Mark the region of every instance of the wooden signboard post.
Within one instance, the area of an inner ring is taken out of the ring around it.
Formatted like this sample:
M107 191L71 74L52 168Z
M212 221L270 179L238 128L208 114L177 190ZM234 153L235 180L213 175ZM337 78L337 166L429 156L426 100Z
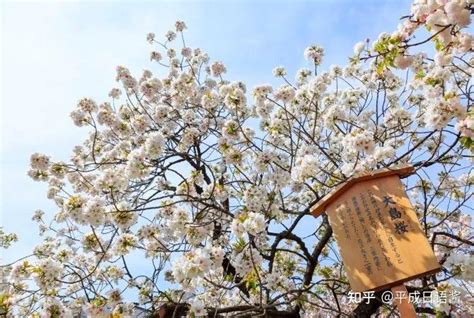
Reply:
M404 282L440 271L440 266L419 223L415 212L407 196L400 178L412 174L414 170L410 165L396 169L383 169L364 174L353 176L344 183L337 187L315 205L312 209L312 214L317 217L326 212L340 250L351 288L354 292L375 291L391 288L393 293L404 292L406 296L403 300L396 302L402 317L416 317L413 305L409 303Z

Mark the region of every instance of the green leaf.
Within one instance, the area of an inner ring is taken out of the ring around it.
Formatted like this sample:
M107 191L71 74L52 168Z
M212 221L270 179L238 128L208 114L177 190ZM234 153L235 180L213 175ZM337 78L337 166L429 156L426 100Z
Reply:
M474 140L466 136L464 136L460 138L460 141L461 145L472 152L474 152Z
M241 252L245 247L247 244L247 242L242 238L240 238L234 243L233 247L237 252Z

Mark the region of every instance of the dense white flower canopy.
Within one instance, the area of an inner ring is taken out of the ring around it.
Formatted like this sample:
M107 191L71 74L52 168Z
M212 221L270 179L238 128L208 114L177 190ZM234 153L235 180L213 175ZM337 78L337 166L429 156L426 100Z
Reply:
M455 291L460 294L460 303L426 304L419 312L462 317L472 301L473 263L471 221L474 179L472 164L474 145L474 114L472 110L473 38L469 31L474 3L468 0L416 0L394 33L382 33L377 40L357 43L347 65L320 70L325 50L316 44L303 50L309 67L298 70L293 81L283 65L276 67L272 73L282 81L280 86L264 84L249 89L244 82L227 80L225 63L212 60L203 50L186 46L187 25L180 20L162 39L150 32L145 39L151 44L150 60L166 73L158 79L151 69L135 76L124 66L117 66L116 84L102 103L86 97L80 100L71 115L74 124L90 132L84 143L74 146L70 160L58 161L38 152L31 156L30 178L49 184L47 194L57 207L56 211L36 211L33 217L43 238L31 255L1 267L4 280L1 287L0 310L10 317L72 317L84 311L91 317L126 317L140 312L199 317L312 317L394 315L392 306L380 303L353 305L347 298L350 287L326 216L316 221L309 209L335 187L355 173L410 163L417 171L404 182L422 226L444 270L440 273L409 282L409 289L432 292ZM148 265L149 273L135 273L128 265L129 258L138 256ZM2 247L8 247L17 237L0 231Z

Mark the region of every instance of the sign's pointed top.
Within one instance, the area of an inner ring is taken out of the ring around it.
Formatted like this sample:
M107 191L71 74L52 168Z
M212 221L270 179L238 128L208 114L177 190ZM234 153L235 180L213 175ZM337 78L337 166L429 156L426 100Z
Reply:
M359 173L354 175L350 177L344 182L338 185L325 196L320 200L311 208L311 212L315 217L319 217L326 210L327 206L336 200L340 195L346 191L356 183L369 180L393 175L397 175L401 177L405 177L411 175L415 171L414 166L408 165L391 168L385 168L376 170L369 172Z

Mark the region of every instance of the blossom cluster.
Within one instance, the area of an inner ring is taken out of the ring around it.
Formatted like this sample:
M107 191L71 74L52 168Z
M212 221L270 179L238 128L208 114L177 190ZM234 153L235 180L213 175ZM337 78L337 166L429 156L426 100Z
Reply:
M11 317L27 317L42 313L44 317L65 317L85 311L90 317L126 317L141 309L150 313L172 304L193 318L220 311L232 314L245 308L252 316L274 311L300 314L305 317L349 315L354 308L346 296L350 288L326 218L315 220L310 215L311 206L354 173L403 164L415 165L417 173L406 182L412 202L440 260L449 271L439 274L438 280L456 286L455 280L472 281L472 257L468 254L472 233L468 211L474 185L472 165L473 133L471 79L473 73L472 36L467 32L473 3L460 0L415 0L410 15L393 34L383 33L369 48L369 41L355 44L355 55L346 66L334 65L323 71L325 50L314 44L302 53L314 69L300 68L291 82L283 65L273 70L281 85L262 84L249 89L244 82L226 80L227 65L213 60L202 49L187 47L183 37L187 25L179 20L161 43L152 32L145 39L153 46L150 56L150 67L137 76L124 66L116 67L117 87L112 87L105 102L82 98L70 115L74 124L90 131L84 143L75 146L68 161L57 161L39 152L31 155L29 177L47 184L47 196L56 205L56 211L36 211L33 217L44 240L33 249L33 256L4 267L6 282L0 292L0 304ZM415 34L435 44L435 57L419 51ZM15 239L1 235L5 248ZM462 314L458 306L449 307L452 315ZM413 286L422 288L420 279Z

